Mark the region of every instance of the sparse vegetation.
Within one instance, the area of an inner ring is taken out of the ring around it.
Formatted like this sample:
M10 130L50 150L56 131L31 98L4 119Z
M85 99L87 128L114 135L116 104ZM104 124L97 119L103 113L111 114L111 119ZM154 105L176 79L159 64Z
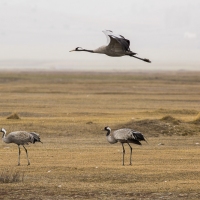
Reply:
M178 125L182 122L180 120L176 119L173 117L169 115L165 116L160 120L164 120L162 121L173 123L174 125Z
M13 113L6 118L8 119L20 119L19 115L17 113Z
M23 182L24 180L24 173L22 172L11 169L2 169L2 170L0 174L0 183L10 183Z

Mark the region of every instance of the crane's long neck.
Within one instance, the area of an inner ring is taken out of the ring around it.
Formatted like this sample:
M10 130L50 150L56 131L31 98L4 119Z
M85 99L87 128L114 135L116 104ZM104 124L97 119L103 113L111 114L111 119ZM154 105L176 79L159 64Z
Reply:
M106 136L109 136L111 132L111 130L109 129L106 130L107 132Z
M5 143L9 143L7 140L6 134L6 130L4 129L2 129L1 132L3 132L2 139Z
M3 132L2 138L4 138L2 139L6 138L6 131L5 130L1 130L1 132Z
M107 50L107 46L102 46L92 51L95 53L102 54L106 54Z
M78 51L84 51L92 53L94 53L94 51L93 50L81 49L79 50L75 50Z
M117 143L117 141L113 136L111 133L111 130L107 130L107 132L106 137L108 142L112 144L115 143Z

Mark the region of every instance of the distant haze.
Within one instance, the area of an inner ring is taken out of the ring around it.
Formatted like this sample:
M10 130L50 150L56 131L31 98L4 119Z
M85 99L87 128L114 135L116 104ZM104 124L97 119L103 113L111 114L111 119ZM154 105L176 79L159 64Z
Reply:
M115 0L46 0L0 0L0 70L5 69L24 69L65 70L162 70L200 70L200 0L170 0L166 1L156 0L127 0L123 1ZM88 49L93 49L106 44L106 37L101 30L107 29L122 35L131 41L130 47L132 51L138 53L138 56L152 60L151 64L140 61L130 57L113 58L104 55L92 54L84 52L68 52L78 46Z

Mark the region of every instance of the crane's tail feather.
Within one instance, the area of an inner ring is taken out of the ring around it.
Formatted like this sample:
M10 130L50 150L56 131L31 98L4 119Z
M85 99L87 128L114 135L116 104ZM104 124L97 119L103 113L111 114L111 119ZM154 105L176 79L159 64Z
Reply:
M146 138L145 138L143 134L137 131L133 131L132 134L135 139L139 141L145 141L148 145L148 142Z
M39 134L38 134L34 132L29 133L32 135L32 143L34 144L36 142L41 142L43 145L43 143L40 139L40 138Z
M148 144L149 144L146 137L144 137L144 141Z
M128 141L129 143L133 143L138 145L142 145L141 142L135 139L129 139Z

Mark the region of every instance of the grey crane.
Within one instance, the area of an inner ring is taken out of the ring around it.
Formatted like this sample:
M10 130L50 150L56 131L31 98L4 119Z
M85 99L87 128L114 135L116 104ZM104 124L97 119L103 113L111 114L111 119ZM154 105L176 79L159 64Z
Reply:
M148 59L135 56L137 54L133 52L132 52L129 47L130 45L130 41L127 39L126 39L121 35L116 34L109 30L104 30L103 32L106 36L109 44L106 46L102 46L94 50L89 50L78 47L70 51L70 52L75 51L83 51L93 53L105 54L109 56L115 57L126 56L130 56L141 60L147 62L151 63L152 62Z
M122 165L124 165L124 156L125 152L124 143L127 143L129 145L130 149L130 165L132 165L132 148L130 144L131 143L138 144L136 145L141 145L140 141L145 141L147 142L142 133L139 132L128 128L124 128L113 131L111 131L111 128L107 126L107 127L104 128L105 132L106 130L107 132L106 136L109 143L113 144L119 142L122 144L123 152L123 161Z
M18 131L12 132L7 135L6 136L6 131L3 127L0 132L3 132L2 140L6 143L14 143L18 145L19 152L18 161L18 165L20 165L20 156L21 152L20 150L20 146L21 144L24 148L26 153L28 164L29 166L30 164L30 160L29 162L28 154L27 150L24 145L29 144L27 143L32 143L34 144L35 142L39 142L43 143L40 140L40 135L34 132Z

